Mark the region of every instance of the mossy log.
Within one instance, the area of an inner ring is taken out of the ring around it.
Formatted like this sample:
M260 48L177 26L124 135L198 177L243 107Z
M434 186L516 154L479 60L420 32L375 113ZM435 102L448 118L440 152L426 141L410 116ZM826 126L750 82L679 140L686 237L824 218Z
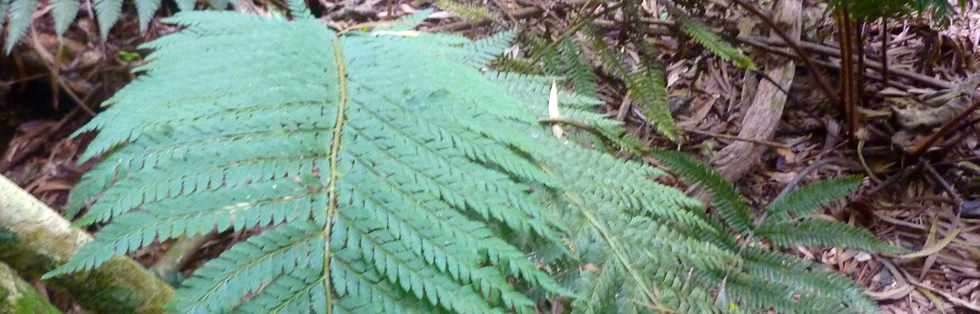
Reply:
M57 308L50 304L44 296L37 292L33 286L25 281L12 269L4 263L0 262L0 314L59 314L61 313Z
M35 279L67 261L81 245L92 240L91 236L83 231L72 227L68 221L5 177L0 174L0 261L5 262L25 278ZM53 289L70 294L81 306L94 313L163 313L165 304L173 298L173 289L131 259L124 257L116 257L93 271L61 276L47 280L46 284Z

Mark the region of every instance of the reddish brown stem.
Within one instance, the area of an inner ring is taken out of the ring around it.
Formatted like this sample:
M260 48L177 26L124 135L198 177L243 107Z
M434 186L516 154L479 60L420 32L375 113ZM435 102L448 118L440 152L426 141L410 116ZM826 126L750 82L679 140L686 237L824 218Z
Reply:
M745 2L744 0L732 0L732 2L744 8L748 11L762 20L771 30L774 33L787 44L804 64L813 74L818 86L828 99L835 103L839 103L841 101L832 90L826 80L819 68L797 44L797 40L790 38L783 30L783 28L778 25L767 15L753 5Z
M887 17L882 17L881 27L882 37L882 45L881 62L882 66L881 71L882 79L885 86L887 86L889 81L888 60L889 31L887 26L888 22Z
M852 53L857 53L856 71L852 71L853 77L852 82L851 95L851 115L848 116L850 129L853 135L860 129L860 114L857 109L862 105L864 80L865 67L863 31L863 20L859 19L855 20L847 16L851 26L850 29L854 37L848 37L855 40L851 42Z
M942 126L940 130L929 137L921 144L917 146L916 150L912 154L912 158L918 158L923 155L942 138L955 129L974 112L980 109L980 100L979 102L975 95L972 105L954 119L949 121Z
M864 75L866 68L865 64L864 29L865 24L863 19L852 20L855 26L854 28L856 35L856 39L853 46L854 49L857 54L857 74L855 77L855 87L854 92L857 96L855 99L855 105L859 107L863 104L864 88Z
M852 90L854 86L853 82L854 78L852 57L850 23L845 1L844 6L836 12L838 25L840 29L838 33L840 45L841 69L842 71L841 76L842 104L845 117L848 122L848 133L852 138L857 130L851 122L854 115L854 102Z

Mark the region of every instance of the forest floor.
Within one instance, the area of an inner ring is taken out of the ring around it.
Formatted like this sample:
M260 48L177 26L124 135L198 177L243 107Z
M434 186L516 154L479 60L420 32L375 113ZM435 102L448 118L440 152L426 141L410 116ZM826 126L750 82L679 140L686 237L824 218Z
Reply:
M748 170L731 176L751 204L766 204L786 188L822 179L851 175L868 176L867 183L853 197L830 206L825 215L866 228L882 239L911 249L917 253L903 257L876 256L852 250L798 247L792 253L830 266L868 287L887 313L980 313L980 130L976 114L940 138L925 153L916 154L916 144L933 135L943 123L936 109L913 109L934 95L959 86L973 73L980 73L980 10L972 4L955 16L947 27L939 28L929 19L909 19L887 23L888 45L883 47L881 21L868 22L862 46L869 61L878 59L887 50L891 80L885 86L878 71L869 71L860 91L861 132L852 137L836 106L816 88L814 70L829 78L836 89L839 78L834 19L822 1L804 1L803 39L815 47L806 51L812 59L831 65L816 70L797 66L786 105L765 143L755 143ZM139 33L134 12L129 11L105 42L101 41L91 19L83 16L60 43L53 34L50 18L36 16L33 30L11 55L0 57L0 172L54 208L62 208L73 185L92 163L75 164L91 135L68 137L98 111L98 104L134 77L129 70L142 62L135 46L176 29L155 21L144 35ZM674 144L656 133L619 83L595 68L603 82L599 87L604 113L626 122L630 131L656 147L678 147L722 168L729 166L723 155L727 146L747 142L738 136L742 127L755 121L747 110L753 76L709 54L670 26L651 18L648 27L665 69L676 122L687 132L683 141ZM555 36L571 24L567 16L575 1L492 0L484 1L491 18L462 18L451 12L437 10L422 29L462 31L480 38L520 19L524 31ZM315 10L327 23L347 25L405 15L430 5L419 2L380 0L354 1L321 0ZM712 17L711 25L732 34L741 30L764 34L745 12L713 3L706 5L702 16ZM230 232L208 236L194 255L183 259L178 268L187 275L203 262L248 235ZM741 46L760 65L787 62L774 44L769 47ZM147 266L155 265L171 246L171 241L141 250L130 255ZM616 19L605 21L603 34L614 42L621 32ZM64 296L51 296L56 305L69 312L83 312ZM249 3L240 9L267 14L263 6ZM651 4L645 14L653 16L662 9ZM515 51L527 51L527 45L518 41ZM618 47L629 56L631 47Z

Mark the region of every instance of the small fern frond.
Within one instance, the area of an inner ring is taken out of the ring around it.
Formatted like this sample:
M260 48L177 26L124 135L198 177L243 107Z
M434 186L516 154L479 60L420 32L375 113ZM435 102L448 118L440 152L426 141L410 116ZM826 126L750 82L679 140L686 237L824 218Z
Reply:
M678 18L678 21L681 25L682 30L696 42L702 46L714 55L741 68L749 70L756 70L757 67L752 60L748 57L739 49L731 45L720 37L706 25L698 21L691 17L683 16Z
M590 97L597 97L598 76L597 77L579 45L571 37L565 37L552 49L546 49L552 46L541 44L542 48L538 49L532 54L540 60L542 69L549 75L559 76L565 78L565 81L570 84L573 90L578 94Z
M596 34L594 30L586 30L587 37L591 38L593 48L600 59L604 68L625 83L627 89L635 100L644 106L647 120L655 126L656 130L672 141L676 141L679 135L679 131L674 122L668 105L667 98L666 82L663 71L656 65L645 63L636 71L628 71L619 56L609 49L602 37Z
M707 165L692 159L683 153L670 151L654 150L650 152L656 159L675 171L679 175L704 186L712 195L711 202L718 214L727 225L736 231L744 234L752 229L752 211L744 202L732 183L727 181Z
M841 223L818 219L804 219L796 222L785 222L770 224L765 224L756 229L756 235L769 240L781 247L788 247L793 245L816 246L831 246L857 249L870 252L879 252L894 253L899 252L898 248L882 243L866 230L857 228Z
M679 137L679 130L672 118L668 103L666 81L665 75L662 69L654 65L644 65L636 72L628 76L625 81L631 96L640 103L645 105L646 119L654 124L657 130L669 139L676 142Z
M855 176L822 181L807 185L780 198L772 202L766 209L767 217L767 221L774 222L786 221L792 217L797 218L802 218L819 209L832 201L845 197L859 188L863 181L862 177Z

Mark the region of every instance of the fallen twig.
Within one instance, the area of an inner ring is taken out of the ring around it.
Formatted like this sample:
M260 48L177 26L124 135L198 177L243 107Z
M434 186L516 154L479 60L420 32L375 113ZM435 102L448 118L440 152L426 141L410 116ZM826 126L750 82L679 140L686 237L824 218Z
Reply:
M683 130L687 132L708 136L726 139L735 141L739 141L752 143L771 147L780 148L790 149L792 147L785 144L772 141L748 138L731 135L699 130L697 129L684 127Z

